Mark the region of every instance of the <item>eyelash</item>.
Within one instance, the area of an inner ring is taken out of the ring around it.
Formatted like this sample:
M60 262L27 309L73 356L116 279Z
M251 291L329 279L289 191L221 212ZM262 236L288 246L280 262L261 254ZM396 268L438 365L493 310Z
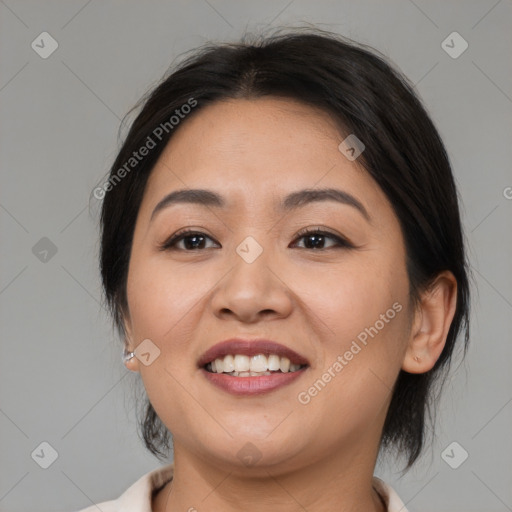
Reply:
M346 239L340 236L330 232L322 228L316 228L314 229L306 228L297 233L295 240L303 238L312 235L321 235L334 240L337 242L337 246L330 247L319 249L314 249L302 248L304 249L314 251L325 251L330 249L343 248L348 249L356 247ZM213 239L204 233L187 228L176 233L166 241L158 246L159 250L163 251L174 250L182 250L186 252L196 252L203 249L194 249L190 250L184 249L176 249L175 245L183 239L196 235L203 236L207 238Z

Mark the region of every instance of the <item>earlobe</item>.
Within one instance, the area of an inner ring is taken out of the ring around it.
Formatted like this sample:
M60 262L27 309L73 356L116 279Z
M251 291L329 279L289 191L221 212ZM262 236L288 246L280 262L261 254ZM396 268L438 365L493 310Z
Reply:
M139 362L136 356L134 351L130 351L126 349L125 349L123 353L123 361L127 369L128 369L135 372L140 370L139 369Z
M123 362L127 369L135 372L139 371L139 362L135 354L135 347L132 340L133 340L131 323L129 318L124 317L125 345L123 353Z
M421 295L420 302L416 311L409 341L402 365L403 370L410 373L424 373L432 369L443 351L448 333L456 310L457 294L457 283L453 274L449 271L443 271L438 275L430 286Z

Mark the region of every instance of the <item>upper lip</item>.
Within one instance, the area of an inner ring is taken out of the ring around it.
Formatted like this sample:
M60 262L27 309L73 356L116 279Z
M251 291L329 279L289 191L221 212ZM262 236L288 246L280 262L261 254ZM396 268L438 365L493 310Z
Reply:
M273 341L264 339L245 340L238 338L233 338L217 343L206 351L198 360L198 367L204 367L205 365L218 358L222 358L227 355L235 355L239 354L243 355L252 356L260 354L275 354L281 357L287 357L291 363L301 365L310 365L307 359L293 350L283 345Z

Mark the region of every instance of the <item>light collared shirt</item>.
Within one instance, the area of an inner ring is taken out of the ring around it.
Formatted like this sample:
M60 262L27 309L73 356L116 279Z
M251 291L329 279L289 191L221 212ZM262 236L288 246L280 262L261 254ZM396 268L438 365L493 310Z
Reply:
M116 499L96 504L77 512L114 512L152 512L152 498L154 494L172 480L174 468L174 464L169 464L147 473L129 487L121 496ZM387 484L377 477L373 477L373 486L382 498L387 508L387 512L407 512L405 506L394 490Z

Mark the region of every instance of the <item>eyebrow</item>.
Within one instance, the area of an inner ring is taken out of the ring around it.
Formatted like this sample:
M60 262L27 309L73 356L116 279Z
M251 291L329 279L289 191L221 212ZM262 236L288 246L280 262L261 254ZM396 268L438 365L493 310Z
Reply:
M306 189L293 192L286 196L281 204L279 204L277 209L282 212L286 212L317 202L332 201L351 206L358 210L369 223L372 219L361 202L352 195L347 192L338 189L330 188L323 189ZM157 204L152 213L150 223L157 213L164 209L176 204L195 204L208 207L221 208L226 207L226 200L220 195L213 191L205 189L184 189L171 192L167 195Z

